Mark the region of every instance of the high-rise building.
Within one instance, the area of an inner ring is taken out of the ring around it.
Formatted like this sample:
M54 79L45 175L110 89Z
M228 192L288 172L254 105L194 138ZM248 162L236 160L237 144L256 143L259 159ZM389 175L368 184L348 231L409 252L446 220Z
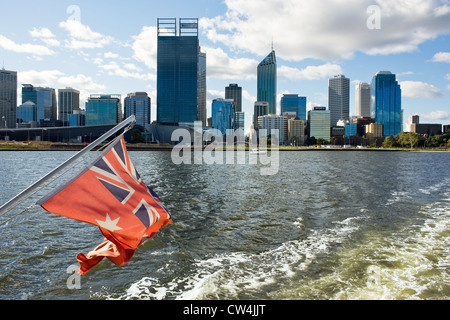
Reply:
M257 101L264 101L268 102L269 109L268 110L268 114L277 114L277 106L276 102L277 96L277 65L275 51L271 50L273 51L262 61L260 63L257 68Z
M235 126L234 122L235 120L235 110L234 101L230 99L224 99L221 98L212 100L212 127L220 131L224 135L226 135L228 129L234 130Z
M278 130L278 138L280 144L284 144L288 139L288 119L286 116L282 116L274 114L267 115L261 116L258 118L258 125L260 130L263 129L267 130L267 136L271 136L277 132L272 130Z
M375 122L383 125L383 136L394 136L399 134L402 130L402 120L401 97L401 89L395 75L388 71L380 71L373 77L371 87L371 116Z
M72 88L68 88L64 89L58 89L58 120L61 120L64 126L68 125L68 115L74 113L72 112L76 110L80 110L80 91L76 90Z
M23 84L22 91L22 104L27 103L25 102L30 101L36 104L37 114L37 120L41 127L51 127L56 125L57 117L57 104L56 93L55 89L46 87L35 87L30 84Z
M85 122L86 126L111 125L117 124L122 121L122 116L121 95L108 95L92 94L88 100L86 105Z
M371 89L371 88L370 84L363 82L359 82L356 86L355 94L356 114L357 117L369 117L371 116L370 111Z
M198 32L198 19L191 19L181 18L179 21L179 29L177 26L177 20L171 18L158 19L157 80L157 121L159 124L172 125L178 125L181 123L193 123L201 117L202 122L206 124L206 55L200 51Z
M307 98L305 97L301 97L297 94L284 94L282 98L281 99L281 112L282 116L285 112L295 112L297 118L305 121L306 123L306 110Z
M230 99L234 100L234 103L236 108L236 112L242 112L242 87L238 86L238 84L231 84L227 87L225 87L225 99Z
M240 129L246 130L245 129L245 113L243 112L235 112L235 130Z
M305 121L300 119L288 119L288 140L292 145L296 146L300 146L304 145L305 139Z
M308 111L308 129L309 137L314 137L318 140L320 138L326 140L330 140L331 135L330 120L331 114L330 110L326 110L326 107L314 107L313 110Z
M366 133L367 142L370 144L374 143L379 142L382 140L383 134L383 125L382 125L378 123L372 123L365 126L366 130L365 135Z
M259 129L258 124L258 118L261 116L267 115L268 113L269 107L269 103L264 101L257 101L256 103L255 101L254 107L253 124L254 130L258 130Z
M345 77L344 75L337 75L330 79L329 80L329 108L331 117L330 120L330 127L335 126L339 120L348 121L350 118L349 106L350 102L350 79Z
M198 97L197 120L202 122L203 126L206 126L207 122L206 96L207 95L206 74L206 53L199 52L199 58L198 84L197 91L198 89L197 97Z
M17 122L18 124L25 123L36 123L37 121L37 111L36 104L31 101L28 101L23 104L17 107Z
M85 120L86 118L86 111L84 110L74 110L72 114L68 114L68 120L69 126L73 127L80 126L85 126L86 122Z
M17 108L17 72L13 71L8 71L3 68L0 71L0 128L16 128Z
M151 99L146 92L136 92L128 94L124 101L124 117L127 118L133 115L136 117L136 125L140 126L144 128L151 123Z

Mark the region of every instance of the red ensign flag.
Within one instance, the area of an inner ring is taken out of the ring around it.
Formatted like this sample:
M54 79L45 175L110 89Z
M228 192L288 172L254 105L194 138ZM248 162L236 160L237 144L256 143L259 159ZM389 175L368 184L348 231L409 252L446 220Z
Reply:
M38 202L44 209L52 213L98 226L105 237L105 242L86 255L80 254L76 257L80 264L80 273L84 275L105 257L117 265L124 265L130 260L139 245L153 236L163 227L172 222L170 213L164 206L155 192L146 186L140 177L129 158L123 137L105 151L101 157L74 179Z

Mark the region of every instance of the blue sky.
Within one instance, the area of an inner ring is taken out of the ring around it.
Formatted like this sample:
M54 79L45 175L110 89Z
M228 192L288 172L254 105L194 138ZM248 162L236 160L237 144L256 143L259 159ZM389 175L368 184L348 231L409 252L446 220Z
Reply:
M231 83L238 83L243 89L243 109L251 117L256 96L256 66L271 50L272 43L278 59L278 98L284 93L296 93L307 97L309 109L316 105L328 106L328 79L336 74L343 74L351 80L350 114L355 114L355 86L358 81L369 82L378 71L390 71L396 74L401 86L405 128L409 115L420 114L421 123L450 124L450 1L446 0L331 0L315 1L293 0L199 0L181 1L177 0L155 1L132 0L128 1L108 0L75 1L45 0L37 1L23 0L18 3L10 2L2 4L2 18L0 22L0 63L8 70L18 71L19 89L22 83L59 88L70 86L82 91L82 103L91 94L98 93L125 94L137 91L147 91L152 98L152 120L156 120L156 30L157 18L200 18L200 44L207 57L208 115L212 99L224 96L224 88Z

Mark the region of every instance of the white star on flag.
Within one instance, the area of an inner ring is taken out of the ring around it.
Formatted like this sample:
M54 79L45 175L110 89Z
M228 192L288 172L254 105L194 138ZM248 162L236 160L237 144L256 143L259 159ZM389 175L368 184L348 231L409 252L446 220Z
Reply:
M114 219L116 220L111 220L111 219L108 213L106 215L106 219L105 221L97 220L96 221L99 225L102 228L112 232L119 230L121 230L123 229L117 226L117 225L120 218Z

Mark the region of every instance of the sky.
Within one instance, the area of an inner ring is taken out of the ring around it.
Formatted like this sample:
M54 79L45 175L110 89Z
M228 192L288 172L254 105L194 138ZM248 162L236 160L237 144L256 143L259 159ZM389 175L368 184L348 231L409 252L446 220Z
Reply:
M249 124L256 99L257 65L274 49L277 57L278 79L278 111L282 94L297 94L307 97L308 109L318 106L328 106L328 79L340 73L351 79L350 114L355 115L355 86L360 81L370 83L377 71L389 71L395 74L402 90L402 106L404 117L404 130L408 131L406 124L409 117L418 113L421 123L450 124L450 0L264 0L145 0L77 0L22 0L18 2L3 2L1 6L0 33L0 68L18 72L18 104L22 104L21 95L22 83L59 89L72 87L81 91L82 106L90 94L121 94L123 99L130 92L146 91L152 99L152 121L156 120L156 96L157 18L199 18L200 47L207 55L207 112L211 116L211 101L216 98L224 98L225 87L236 82L243 90L243 109Z

